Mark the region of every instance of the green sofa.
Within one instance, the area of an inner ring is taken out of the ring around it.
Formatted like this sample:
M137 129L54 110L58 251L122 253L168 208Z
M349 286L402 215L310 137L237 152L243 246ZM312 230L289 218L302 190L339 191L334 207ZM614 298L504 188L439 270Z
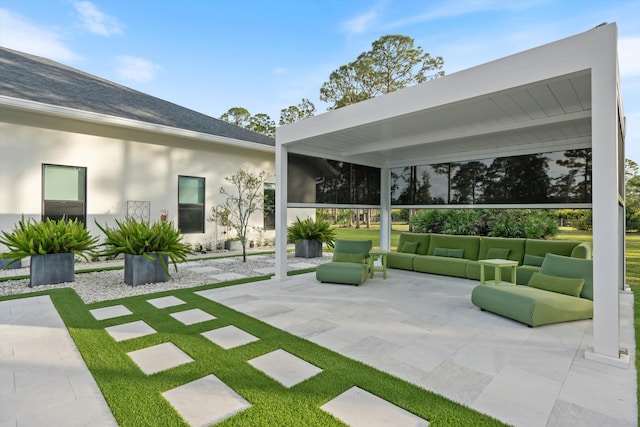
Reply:
M478 260L496 258L518 261L516 283L526 285L534 272L538 272L546 254L550 253L584 259L591 259L591 243L574 241L528 239L449 235L426 233L401 233L397 250L389 253L387 267L478 280L480 280L480 265ZM502 280L512 281L511 269L502 269ZM494 268L485 268L485 279L494 280ZM405 246L408 241L409 247Z
M369 253L372 248L372 240L360 241L336 240L334 246L334 253L332 261L318 266L316 270L316 279L321 282L357 285L363 284L369 274L369 263L370 257Z
M388 267L479 280L481 267L478 259L507 259L518 262L516 270L516 285L490 283L494 278L494 268L485 268L485 278L489 283L475 287L472 293L472 303L484 310L496 313L532 326L575 320L592 318L593 312L592 250L590 242L485 237L414 233L401 233L397 250L388 254ZM511 269L502 269L502 280L513 281Z
M477 286L473 289L471 297L472 303L481 309L501 315L526 324L532 327L547 324L578 320L589 319L593 317L593 267L592 260L583 259L547 253L539 270L533 274L528 285L485 284Z

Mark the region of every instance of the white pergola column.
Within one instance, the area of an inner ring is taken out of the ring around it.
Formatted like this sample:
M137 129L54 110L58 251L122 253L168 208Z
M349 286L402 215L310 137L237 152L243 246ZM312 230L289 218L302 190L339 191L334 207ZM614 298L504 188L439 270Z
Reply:
M279 280L284 280L288 279L287 272L287 206L288 202L287 198L288 190L288 159L286 146L281 144L276 144L275 156L276 178L275 218L276 235L275 236L276 244L275 267L275 275L272 279Z
M391 240L391 206L390 179L390 169L386 167L381 168L380 193L380 250L390 250Z
M617 31L608 31L605 37L593 38L597 45L591 46L592 58L591 82L592 98L592 176L593 194L592 198L594 259L593 266L594 294L594 347L586 351L585 358L621 366L628 366L629 360L621 358L619 344L619 292L624 286L624 276L620 260L625 254L621 252L623 245L620 240L625 237L619 233L625 228L619 223L625 219L620 213L620 207L618 191L623 191L618 184L619 174L621 173L618 156L624 154L617 151L622 148L618 142L619 134L617 79Z

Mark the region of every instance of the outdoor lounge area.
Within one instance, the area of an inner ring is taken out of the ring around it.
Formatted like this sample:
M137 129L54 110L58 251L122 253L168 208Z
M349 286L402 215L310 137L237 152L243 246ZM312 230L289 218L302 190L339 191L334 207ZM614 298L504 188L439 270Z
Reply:
M471 304L470 295L477 281L391 269L385 281L379 273L359 287L316 282L314 272L294 277L287 281L258 282L206 291L206 297L284 330L432 391L510 424L521 426L568 426L637 425L635 368L621 369L585 359L584 352L593 342L593 322L588 320L531 328L500 316L483 312ZM621 344L634 349L633 316L633 294L621 294Z
M116 342L116 348L131 348L134 342L153 341L154 331L133 327L137 318L161 328L160 320L136 313L143 305L148 313L167 312L184 324L181 330L219 323L201 310L189 309L197 298L201 307L220 315L225 312L215 308L215 302L411 383L493 417L505 423L520 426L567 426L637 425L635 368L623 369L585 359L583 353L593 342L593 321L587 320L531 328L500 316L481 311L470 302L470 295L479 281L390 269L386 281L379 273L359 287L318 283L313 272L293 276L287 281L270 280L183 292L141 296L138 302L112 303L90 310L97 324L114 325L106 329ZM14 331L3 330L4 344L12 347L21 361L14 394L3 391L5 398L1 416L4 424L17 417L39 423L45 418L68 425L86 425L87 420L101 419L102 425L115 425L105 402L85 368L78 364L79 355L47 296L0 302L1 321ZM368 394L353 390L340 397L347 400L322 407L353 427L374 425L371 417L389 416L412 423L391 425L427 425ZM221 385L209 384L193 384L199 391L191 399L186 388L163 394L192 425L207 425L196 421L206 419L208 408L217 408L215 414L232 414L247 407L244 399L213 406L200 401L197 395L219 389ZM151 347L128 354L140 367L128 363L120 368L130 376L145 378L136 370L140 369L160 381L164 374L152 374L169 366L194 363L177 349ZM252 353L261 346L262 327L237 337L225 327L208 332L207 338L225 347L241 346L236 351ZM631 358L635 360L633 321L633 294L624 292L620 297L621 344L631 349ZM270 367L267 357L250 362L287 385L298 381L290 378L294 363L273 353L269 358L286 362L289 374ZM41 359L50 351L39 351L27 358L25 351L44 346L57 348L55 361ZM40 389L38 411L21 395ZM159 359L142 353L153 349L166 355ZM303 379L318 373L313 367L305 367ZM184 345L174 332L170 341ZM179 367L166 372L178 374L186 370ZM196 405L180 404L192 400Z

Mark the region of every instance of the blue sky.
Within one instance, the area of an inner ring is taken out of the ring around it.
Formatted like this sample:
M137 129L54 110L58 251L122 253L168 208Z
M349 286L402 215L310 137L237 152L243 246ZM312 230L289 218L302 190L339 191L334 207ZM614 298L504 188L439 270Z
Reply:
M277 123L281 109L298 103L303 96L315 103L319 114L328 107L319 100L319 89L334 69L353 60L383 34L400 34L412 37L427 53L444 58L444 70L448 74L585 31L603 22L616 22L618 26L621 83L627 126L626 156L640 163L640 1L612 0L441 0L314 0L239 0L233 1L211 0L0 0L0 45L45 57L215 117L236 106L247 108L252 114L266 113Z

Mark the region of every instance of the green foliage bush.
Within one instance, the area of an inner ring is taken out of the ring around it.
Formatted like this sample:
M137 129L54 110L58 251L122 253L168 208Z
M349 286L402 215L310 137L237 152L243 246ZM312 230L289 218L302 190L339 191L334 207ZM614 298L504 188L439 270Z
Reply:
M59 220L53 220L37 221L33 219L26 221L23 217L11 233L3 232L0 238L0 243L9 249L0 255L0 258L15 261L30 256L60 253L72 253L88 260L86 254L92 254L97 248L98 238L91 236L82 223L78 219L70 220L63 218Z
M101 245L105 248L100 251L99 255L112 258L120 254L143 255L148 259L154 260L149 254L167 255L177 271L177 263L186 261L186 256L192 253L190 245L181 241L182 237L179 231L174 227L172 222L155 222L151 224L131 218L121 221L116 220L116 227L101 226L96 220L96 224L105 235L105 242ZM168 275L168 270L163 260L163 265Z
M311 217L301 221L298 217L295 222L287 228L288 236L288 240L291 242L295 242L299 240L317 240L331 248L333 248L336 237L335 231L329 222L318 218L315 222Z
M413 219L412 225L415 232L465 235L476 235L498 237L527 238L545 238L556 235L559 229L556 223L556 219L549 212L542 210L513 210L465 209L432 209L418 211Z

